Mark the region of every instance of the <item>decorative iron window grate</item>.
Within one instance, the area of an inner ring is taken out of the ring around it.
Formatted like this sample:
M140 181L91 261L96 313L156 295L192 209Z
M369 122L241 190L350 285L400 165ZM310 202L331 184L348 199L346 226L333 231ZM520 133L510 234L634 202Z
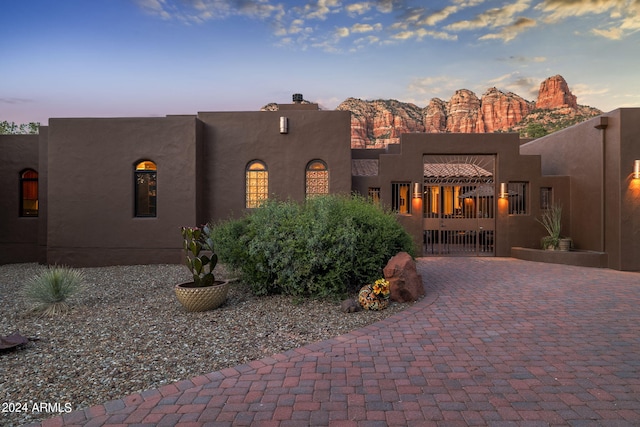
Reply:
M379 206L380 204L380 188L378 187L369 187L368 190L368 197L370 201L374 204Z
M553 203L553 191L552 187L541 187L540 190L540 209L545 210L550 209Z
M410 192L411 182L393 182L392 185L392 210L400 214L411 214L410 203Z
M508 198L509 202L508 213L511 215L525 215L529 214L528 191L528 182L508 182Z

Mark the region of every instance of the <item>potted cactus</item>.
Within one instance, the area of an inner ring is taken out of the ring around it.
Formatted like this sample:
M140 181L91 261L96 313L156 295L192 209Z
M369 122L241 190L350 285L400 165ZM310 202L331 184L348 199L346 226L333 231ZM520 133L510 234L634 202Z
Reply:
M185 252L185 263L193 277L193 281L176 285L175 292L178 300L189 312L204 311L216 308L226 300L229 285L229 281L216 281L214 271L218 258L214 250L213 241L210 236L210 225L205 225L201 227L182 227L181 231L183 239L183 248Z

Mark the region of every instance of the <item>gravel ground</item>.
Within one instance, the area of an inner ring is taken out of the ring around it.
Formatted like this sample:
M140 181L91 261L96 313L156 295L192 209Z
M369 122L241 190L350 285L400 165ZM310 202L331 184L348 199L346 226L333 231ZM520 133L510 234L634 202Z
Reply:
M173 292L172 285L189 280L186 267L178 265L139 265L81 269L85 276L86 289L74 299L71 311L62 317L41 318L21 296L21 287L32 277L46 267L35 264L0 265L0 337L17 331L33 340L18 349L0 352L0 426L15 426L56 416L55 406L76 410L170 383L255 360L314 342L334 337L375 322L407 308L407 304L392 303L388 309L380 312L362 311L348 314L341 311L339 302L323 301L300 301L284 296L254 297L246 285L236 281L232 283L226 303L214 311L188 314L177 301ZM49 410L34 411L33 404L50 404ZM229 275L221 268L217 279ZM25 411L18 413L16 404L24 405Z

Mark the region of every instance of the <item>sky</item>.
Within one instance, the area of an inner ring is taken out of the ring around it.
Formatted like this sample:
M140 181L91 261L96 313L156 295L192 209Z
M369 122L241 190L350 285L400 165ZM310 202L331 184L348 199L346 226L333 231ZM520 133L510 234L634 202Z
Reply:
M0 121L46 124L50 117L147 117L215 111L256 111L268 103L290 103L294 92L325 109L334 109L348 97L364 99L395 99L425 107L433 97L448 101L457 89L470 89L479 97L491 86L535 102L541 82L557 74L563 75L579 103L608 111L622 107L640 107L640 0L313 0L0 0Z

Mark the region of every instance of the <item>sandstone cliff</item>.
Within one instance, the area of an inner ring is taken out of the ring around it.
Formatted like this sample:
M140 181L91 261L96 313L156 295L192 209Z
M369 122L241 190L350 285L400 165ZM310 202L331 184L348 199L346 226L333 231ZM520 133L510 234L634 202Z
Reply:
M489 133L499 131L506 130L513 127L523 120L534 108L534 104L511 92L505 93L493 87L483 94L481 101L480 115L476 128L476 132L481 133L485 132Z
M457 90L448 102L434 97L426 108L422 108L410 103L405 103L395 100L381 100L367 101L350 97L340 104L337 109L351 112L351 148L383 148L390 144L399 143L401 133L417 132L438 133L450 132L473 133L508 132L518 132L524 137L539 137L595 116L601 114L600 110L591 107L578 105L576 96L570 92L568 84L562 76L557 75L549 78L541 83L537 101L529 101L511 92L504 92L494 87L490 88L479 98L471 91L467 89ZM277 110L277 104L269 104L262 109Z
M388 144L395 144L399 143L400 134L411 132L424 132L425 128L422 119L422 109L413 104L400 102L396 100L385 100L365 101L353 98L349 98L338 106L336 110L344 110L351 111L352 148L384 148Z
M570 91L567 83L563 77L557 74L556 76L550 77L541 83L536 104L536 109L546 109L567 108L578 109L577 98Z

